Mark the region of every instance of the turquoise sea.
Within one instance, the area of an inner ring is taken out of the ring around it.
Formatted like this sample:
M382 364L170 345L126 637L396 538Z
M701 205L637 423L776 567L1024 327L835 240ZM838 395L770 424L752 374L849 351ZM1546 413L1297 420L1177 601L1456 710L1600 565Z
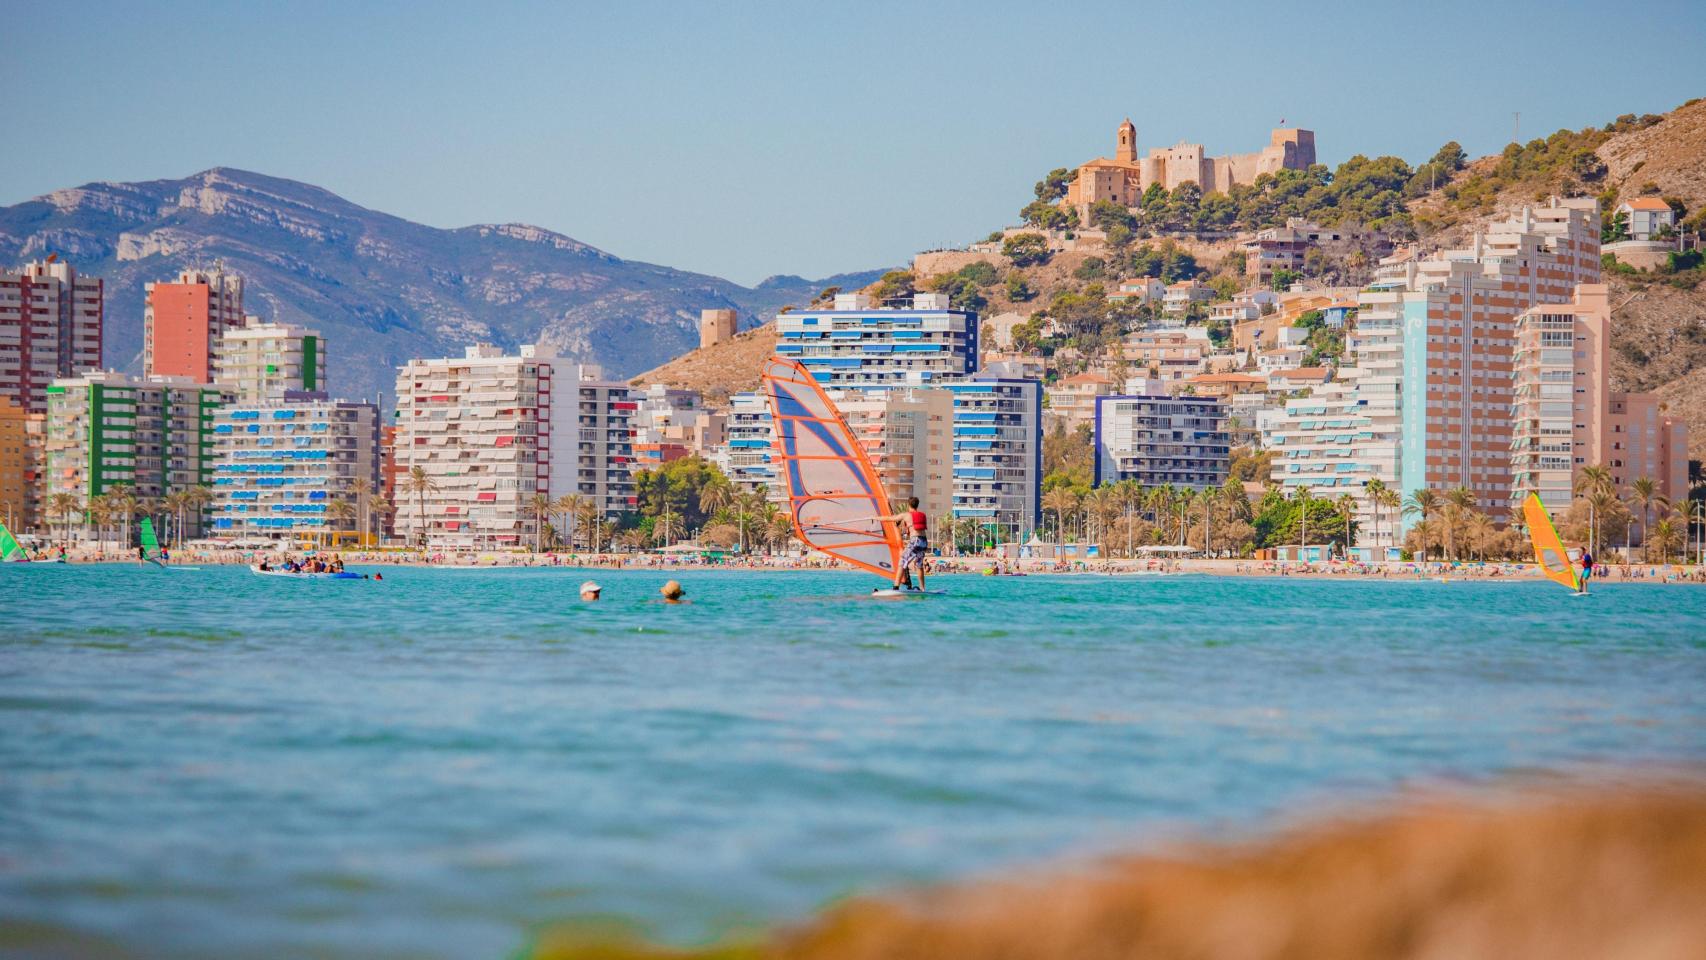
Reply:
M872 579L851 574L681 570L690 604L655 603L663 572L387 569L385 582L288 582L221 567L195 572L38 565L0 569L0 952L24 956L58 942L80 957L505 957L552 921L618 922L682 943L806 914L839 896L1127 849L1182 836L1229 836L1377 800L1411 787L1706 761L1706 588L1603 584L1586 600L1549 585L1171 577L939 577L947 597L883 602L861 597ZM574 588L590 575L606 585L602 603L580 603Z

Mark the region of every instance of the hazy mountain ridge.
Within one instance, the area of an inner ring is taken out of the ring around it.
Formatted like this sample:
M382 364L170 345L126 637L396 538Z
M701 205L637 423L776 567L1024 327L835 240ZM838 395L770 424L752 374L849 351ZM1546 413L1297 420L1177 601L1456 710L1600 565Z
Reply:
M185 266L221 261L245 277L248 312L318 328L329 340L333 392L348 396L390 394L395 367L411 357L453 355L477 339L508 346L539 340L623 377L653 367L696 346L698 310L713 307L736 307L749 326L829 285L864 285L882 271L815 280L775 276L753 289L713 276L624 259L565 235L528 224L482 224L454 229L434 228L359 206L319 187L230 168L214 168L180 180L85 184L0 209L0 262L10 266L53 253L106 282L106 365L135 371L140 365L144 283L172 278Z

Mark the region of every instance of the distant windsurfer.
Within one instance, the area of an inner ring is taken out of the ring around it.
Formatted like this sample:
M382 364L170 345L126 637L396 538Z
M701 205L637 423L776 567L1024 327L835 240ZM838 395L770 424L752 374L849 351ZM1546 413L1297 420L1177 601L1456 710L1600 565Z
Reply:
M929 550L927 537L928 518L920 508L920 501L916 496L908 499L908 511L874 518L879 521L903 524L910 537L897 565L894 589L925 590L925 563ZM915 567L918 571L918 582L916 588L912 584L910 570Z
M1585 546L1581 552L1580 560L1581 570L1578 592L1584 595L1588 593L1588 582L1594 571L1594 558Z

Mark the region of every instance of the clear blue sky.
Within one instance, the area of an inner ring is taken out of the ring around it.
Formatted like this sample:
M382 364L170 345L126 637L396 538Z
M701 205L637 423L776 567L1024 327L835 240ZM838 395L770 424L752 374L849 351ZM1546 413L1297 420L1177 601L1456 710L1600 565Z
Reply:
M0 79L11 129L0 140L0 205L83 182L177 177L221 164L319 184L363 205L438 226L522 220L562 232L617 254L754 282L775 272L813 276L902 262L920 248L967 241L1013 220L1041 172L1110 152L1115 125L1129 114L1144 149L1189 138L1220 154L1255 150L1280 119L1316 130L1322 160L1334 165L1354 153L1395 153L1415 163L1452 138L1478 156L1507 144L1518 110L1523 138L1604 122L1623 112L1663 112L1706 90L1706 18L1699 3L1460 2L1408 3L1033 3L585 3L43 3L0 0L0 22L29 28L0 31Z

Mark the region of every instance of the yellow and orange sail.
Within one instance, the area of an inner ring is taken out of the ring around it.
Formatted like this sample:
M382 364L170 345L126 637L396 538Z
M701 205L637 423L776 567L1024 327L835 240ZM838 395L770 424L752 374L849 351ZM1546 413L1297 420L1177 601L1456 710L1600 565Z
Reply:
M1548 512L1536 493L1531 492L1523 504L1523 515L1536 555L1537 562L1546 577L1573 590L1579 590L1581 585L1578 571L1556 529Z

